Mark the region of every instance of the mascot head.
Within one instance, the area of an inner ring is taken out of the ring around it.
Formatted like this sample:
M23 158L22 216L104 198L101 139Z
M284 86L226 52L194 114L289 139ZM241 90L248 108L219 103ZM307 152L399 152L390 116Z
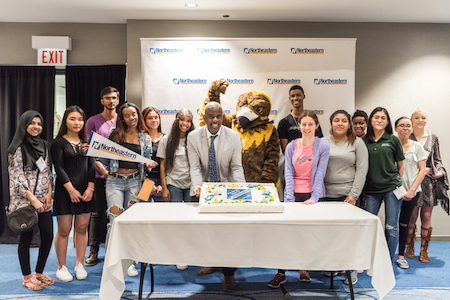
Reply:
M269 97L265 92L255 90L252 90L240 95L238 99L236 110L236 116L241 127L245 127L249 123L258 119L265 122L268 122L268 118L271 110L271 101Z

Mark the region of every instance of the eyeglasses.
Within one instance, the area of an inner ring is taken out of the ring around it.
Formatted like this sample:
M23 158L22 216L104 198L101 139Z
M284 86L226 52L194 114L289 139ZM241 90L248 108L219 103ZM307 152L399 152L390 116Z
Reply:
M409 125L401 124L396 127L398 127L402 129L406 128L407 129L411 129L412 127L412 126L408 124Z
M117 97L103 97L103 99L108 100L115 100L119 98Z

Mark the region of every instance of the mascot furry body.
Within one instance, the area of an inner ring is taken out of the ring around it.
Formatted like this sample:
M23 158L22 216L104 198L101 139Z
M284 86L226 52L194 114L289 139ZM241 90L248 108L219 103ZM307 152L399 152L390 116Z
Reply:
M280 146L278 134L276 128L268 118L271 110L271 101L267 94L261 91L252 90L239 96L236 108L236 113L232 115L228 114L224 114L223 125L231 128L239 133L242 144L242 161L246 182L277 183L279 178L278 166ZM224 93L229 83L223 80L213 82L200 112L200 126L206 125L203 119L204 111L204 105L211 101L215 101L220 103L220 93ZM247 116L251 116L249 122Z

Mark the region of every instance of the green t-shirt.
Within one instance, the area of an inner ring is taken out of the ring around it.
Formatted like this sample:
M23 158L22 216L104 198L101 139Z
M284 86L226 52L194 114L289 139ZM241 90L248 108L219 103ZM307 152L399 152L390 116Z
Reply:
M402 146L400 140L392 134L385 132L378 141L370 140L367 145L369 156L369 170L367 176L365 188L365 192L372 193L382 193L389 192L394 190L402 185L402 180L397 168L397 164L395 163L405 159Z

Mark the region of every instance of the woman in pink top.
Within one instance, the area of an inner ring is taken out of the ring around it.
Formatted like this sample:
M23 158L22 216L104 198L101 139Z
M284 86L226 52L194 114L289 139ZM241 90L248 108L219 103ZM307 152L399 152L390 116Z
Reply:
M314 136L315 129L319 126L317 115L312 111L306 110L299 116L299 124L302 134L302 138L297 139L289 143L285 152L285 176L286 184L284 194L284 202L303 202L303 204L314 204L321 198L325 197L324 177L326 172L330 149L328 142Z
M315 113L310 110L304 110L299 117L298 123L303 137L292 141L287 146L285 152L285 179L286 183L285 187L284 198L284 202L302 202L307 205L317 203L319 199L325 197L325 192L324 179L327 167L330 149L328 142L315 136L315 131L319 125L318 119ZM286 282L285 270L279 270L275 277L268 283L268 287L277 288L282 284ZM300 270L300 281L305 282L310 282L311 280L308 272L304 270Z

